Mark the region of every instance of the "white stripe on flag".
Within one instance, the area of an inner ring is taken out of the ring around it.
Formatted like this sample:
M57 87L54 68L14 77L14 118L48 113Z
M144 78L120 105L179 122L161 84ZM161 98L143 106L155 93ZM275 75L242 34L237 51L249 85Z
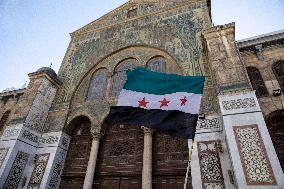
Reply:
M173 110L177 110L188 113L194 114L198 114L199 112L201 101L202 96L201 94L197 94L184 92L180 92L169 94L161 95L157 95L145 93L132 91L124 89L123 88L120 94L117 106L125 106L140 107L146 109L152 109ZM144 103L145 106L140 106L142 105L138 102L143 100L144 97L145 99L146 104ZM160 102L164 100L165 102L163 106L162 107L162 102Z

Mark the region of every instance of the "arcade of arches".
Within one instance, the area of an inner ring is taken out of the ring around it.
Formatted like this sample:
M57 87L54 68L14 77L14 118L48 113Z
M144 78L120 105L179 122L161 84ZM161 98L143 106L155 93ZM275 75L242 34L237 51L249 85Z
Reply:
M104 134L100 141L93 182L93 187L97 189L113 188L114 189L131 189L136 188L138 189L142 187L143 155L145 148L145 129L134 126L127 126L109 125L104 130ZM183 188L188 162L188 153L187 140L179 139L174 139L163 134L151 131L151 149L145 149L150 150L151 161L149 165L152 170L152 182L153 188L168 188L172 189L179 188ZM64 169L60 188L74 189L83 187L91 149L91 124L89 119L85 117L74 118L68 131L71 136L71 143L68 152ZM85 99L88 101L103 99L106 93L107 87L107 69L102 68L92 73L88 87L87 94ZM117 64L111 79L110 96L117 97L122 88L126 78L126 70L136 68L139 64L136 59L128 58ZM157 56L147 61L146 67L150 70L165 73L167 64L163 57ZM191 188L190 183L187 187Z
M95 177L93 183L93 187L97 189L111 188L116 189L131 189L136 188L138 189L142 187L143 147L144 140L142 128L134 126L123 126L111 125L106 128L105 133L101 140L98 157L96 165ZM153 157L152 165L153 173L153 188L183 188L184 181L187 167L188 157L187 141L182 139L175 139L160 133L153 133L153 149L152 147ZM72 139L69 148L63 173L61 177L61 183L60 188L65 189L69 189L82 188L83 186L91 148L91 142L90 121L85 117L79 117L74 120L71 132Z

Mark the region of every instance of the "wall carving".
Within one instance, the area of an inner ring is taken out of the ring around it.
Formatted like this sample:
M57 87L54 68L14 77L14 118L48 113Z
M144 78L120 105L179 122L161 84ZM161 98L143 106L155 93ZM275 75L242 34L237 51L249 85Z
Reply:
M197 129L216 129L220 128L220 123L219 118L214 118L210 119L199 119L197 125Z
M212 189L210 188L219 189L225 189L223 176L221 162L220 164L220 159L217 147L217 141L203 141L197 143L199 159L201 175L202 185L203 185L203 189Z
M28 154L24 152L19 151L17 154L12 166L3 188L8 189L12 189L17 188L20 182L29 157L29 154Z
M40 140L40 144L54 144L58 142L59 140L59 136L49 135L44 135L46 136L42 136L42 138Z
M276 185L276 181L267 154L266 150L264 145L257 125L249 125L247 126L234 126L233 128L238 148L239 154L241 159L243 170L245 174L247 185Z
M4 138L13 137L17 136L18 134L19 136L20 130L21 129L16 129L12 128L12 129L5 130L3 134Z
M59 184L61 172L62 172L63 167L66 154L66 153L63 152L63 151L59 153L55 159L55 161L51 175L51 178L48 185L48 189L57 189L58 184Z
M39 189L41 184L42 180L46 167L50 154L36 154L35 159L36 159L35 166L32 173L27 189Z
M246 108L252 108L257 106L256 102L255 102L254 98L246 98L242 99L232 100L227 101L223 101L222 104L224 109L227 110L239 109Z
M39 139L40 138L27 130L24 130L23 134L22 132L22 137L35 143L37 143Z
M69 140L67 137L63 137L62 139L62 143L61 141L63 147L68 148Z
M0 151L0 170L1 168L3 163L6 157L7 153L9 150L9 148L1 148Z

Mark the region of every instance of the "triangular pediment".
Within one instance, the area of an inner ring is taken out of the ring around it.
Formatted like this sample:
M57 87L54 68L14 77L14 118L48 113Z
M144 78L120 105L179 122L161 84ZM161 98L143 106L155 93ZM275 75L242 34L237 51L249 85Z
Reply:
M165 10L170 9L176 6L180 6L181 4L192 3L200 1L201 0L130 0L117 8L101 17L94 21L79 29L72 33L71 35L75 35L92 31L109 26L122 22L140 17L142 17L153 13ZM128 15L130 10L135 11L137 11L137 13L134 12L135 16L129 17Z

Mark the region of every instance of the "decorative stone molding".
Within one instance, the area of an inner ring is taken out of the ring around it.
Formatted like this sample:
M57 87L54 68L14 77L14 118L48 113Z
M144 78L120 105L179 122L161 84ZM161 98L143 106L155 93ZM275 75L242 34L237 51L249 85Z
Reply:
M142 128L145 135L150 135L148 134L152 135L153 134L153 130L149 128L143 126L140 128Z
M11 127L13 128L9 128L5 130L2 136L2 139L7 138L12 138L17 137L20 133L21 129L19 128Z
M230 115L242 113L251 112L261 112L261 110L257 99L255 93L255 91L242 91L244 92L240 92L233 94L220 95L218 96L219 100L219 103L222 115Z
M35 143L37 143L39 139L39 137L31 132L27 130L24 130L22 133L21 137L22 137L26 139Z
M233 127L235 138L238 148L239 154L244 172L247 185L252 186L272 185L276 185L276 181L266 150L257 125L248 125L244 126L235 126Z
M63 147L68 148L70 140L69 138L65 137L63 137L61 142L62 146L65 146Z
M91 132L93 140L100 140L100 138L105 134L101 131L103 130L99 127L93 127L91 130Z
M43 145L51 145L59 142L59 138L60 138L59 136L51 135L43 135L41 139L40 140L40 144Z
M7 153L9 150L9 148L1 148L0 151L0 170L1 168L3 163L6 157Z
M197 130L206 129L217 129L221 128L220 122L219 118L212 118L210 119L199 119L197 123Z
M252 108L257 106L257 105L254 98L243 98L245 99L240 99L225 101L222 102L223 108L226 110L239 109L248 108Z
M218 151L217 142L218 141L203 141L197 143L198 152L200 167L201 177L203 189L209 189L213 188L218 189L225 189L221 163L220 164L220 159Z

